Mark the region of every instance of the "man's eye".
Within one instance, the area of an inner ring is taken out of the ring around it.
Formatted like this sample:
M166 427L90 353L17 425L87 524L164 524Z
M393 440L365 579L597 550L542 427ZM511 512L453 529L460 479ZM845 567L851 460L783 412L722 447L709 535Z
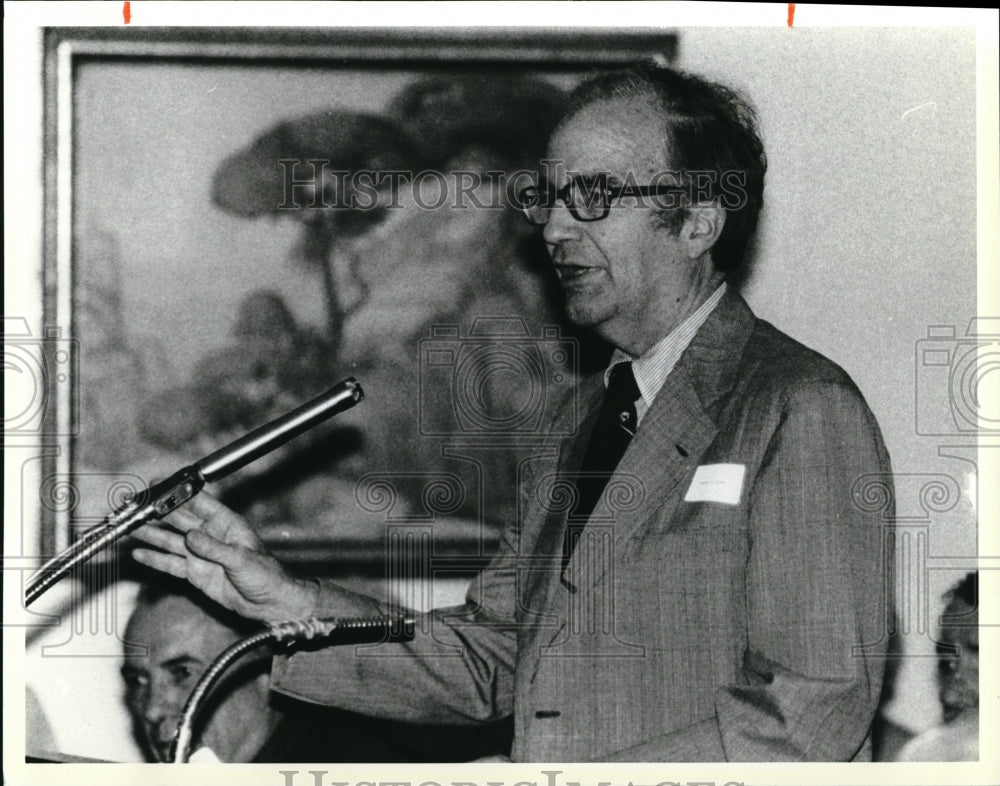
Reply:
M122 674L127 687L127 688L132 689L145 688L149 683L148 675L139 672L127 671Z
M556 199L556 195L558 191L553 184L543 180L537 186L533 187L539 199L548 202L552 202Z
M580 176L573 181L571 202L579 208L601 206L608 198L607 177L602 175L594 176Z
M538 204L543 200L544 196L547 192L542 188L538 187L529 187L521 190L519 197L523 206L533 206Z
M185 683L193 677L194 673L189 667L182 665L171 667L171 676L175 683Z

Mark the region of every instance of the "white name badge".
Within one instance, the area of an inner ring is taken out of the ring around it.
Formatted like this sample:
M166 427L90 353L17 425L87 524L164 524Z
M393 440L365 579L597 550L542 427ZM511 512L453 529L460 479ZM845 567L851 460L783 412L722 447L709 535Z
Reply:
M739 464L713 464L699 466L696 470L693 480L684 497L685 502L714 502L731 505L739 504L745 472L745 465Z

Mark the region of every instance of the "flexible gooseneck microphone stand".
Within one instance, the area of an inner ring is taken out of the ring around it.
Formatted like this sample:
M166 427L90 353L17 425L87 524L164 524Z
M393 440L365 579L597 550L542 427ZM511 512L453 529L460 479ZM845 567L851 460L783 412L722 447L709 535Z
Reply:
M334 644L356 644L364 642L403 641L413 638L415 621L411 616L384 616L367 618L329 618L279 623L234 643L221 653L202 675L185 704L178 727L171 745L170 760L174 763L188 763L193 735L193 725L206 697L228 667L243 655L265 644L320 639L327 639L323 646ZM329 641L336 635L337 641Z
M44 565L32 577L25 592L26 608L79 565L87 561L145 523L162 518L188 501L201 491L205 484L223 478L336 414L352 407L365 398L361 386L355 379L349 378L309 402L238 439L194 464L183 468L168 478L145 489L107 517L105 521L88 531L67 549Z

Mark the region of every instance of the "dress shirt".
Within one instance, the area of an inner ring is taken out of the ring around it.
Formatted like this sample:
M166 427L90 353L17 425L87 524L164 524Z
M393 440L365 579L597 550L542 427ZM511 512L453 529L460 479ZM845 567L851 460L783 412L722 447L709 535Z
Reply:
M634 358L620 349L615 349L604 373L604 386L607 387L611 371L618 362L631 362L634 376L641 395L636 401L637 425L641 423L645 414L651 406L666 379L698 331L718 304L727 289L724 281L706 301L676 328L639 358Z

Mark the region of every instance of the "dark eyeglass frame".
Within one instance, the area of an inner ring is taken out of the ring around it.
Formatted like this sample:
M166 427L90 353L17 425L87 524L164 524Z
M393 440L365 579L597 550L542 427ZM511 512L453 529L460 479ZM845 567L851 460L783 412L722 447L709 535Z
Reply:
M576 221L583 222L595 222L605 219L610 213L612 202L623 197L647 197L673 193L686 193L688 189L684 187L670 184L614 186L607 186L607 175L598 175L591 185L586 184L584 177L580 176L572 179L559 189L547 185L534 185L523 188L518 192L518 201L520 209L528 222L535 226L544 226L549 222L548 214L558 202L562 202ZM534 220L531 216L531 211L537 209L546 210L546 219L542 221ZM579 212L582 207L596 207L600 210L592 216L584 215ZM584 200L582 204L572 198L578 189L584 193ZM543 203L542 196L547 197Z

